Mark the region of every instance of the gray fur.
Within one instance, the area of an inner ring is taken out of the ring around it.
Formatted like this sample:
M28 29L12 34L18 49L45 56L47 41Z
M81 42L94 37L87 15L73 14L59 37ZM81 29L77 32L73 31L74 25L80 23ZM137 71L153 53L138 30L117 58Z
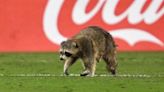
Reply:
M90 26L80 31L80 33L74 36L70 39L61 43L60 56L61 60L63 60L65 61L64 68L64 74L68 75L68 69L71 65L75 63L78 58L81 58L83 61L84 66L84 70L81 74L81 76L85 76L87 75L94 76L96 68L96 63L102 58L106 63L107 70L113 74L113 76L116 72L117 61L116 60L116 45L112 37L108 32L101 28L96 26Z

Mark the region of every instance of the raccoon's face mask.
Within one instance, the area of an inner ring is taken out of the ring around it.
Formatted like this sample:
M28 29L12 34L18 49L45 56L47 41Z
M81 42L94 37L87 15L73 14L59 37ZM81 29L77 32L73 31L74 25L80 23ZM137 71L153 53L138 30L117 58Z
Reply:
M69 58L74 57L76 56L79 50L78 47L77 43L73 41L69 40L67 41L65 41L61 43L60 54L60 60L65 60Z

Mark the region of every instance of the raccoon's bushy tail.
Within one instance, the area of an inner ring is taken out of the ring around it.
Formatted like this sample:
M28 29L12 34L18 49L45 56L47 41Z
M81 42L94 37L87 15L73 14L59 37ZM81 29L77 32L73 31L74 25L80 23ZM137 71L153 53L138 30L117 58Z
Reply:
M119 46L115 43L115 42L111 34L109 33L108 32L109 37L111 40L113 44L113 48L114 46L115 48Z
M115 48L119 46L116 44L115 43L115 42L112 36L109 32L105 31L104 30L105 34L105 38L106 36L108 40L109 38L112 43L114 48L115 46Z

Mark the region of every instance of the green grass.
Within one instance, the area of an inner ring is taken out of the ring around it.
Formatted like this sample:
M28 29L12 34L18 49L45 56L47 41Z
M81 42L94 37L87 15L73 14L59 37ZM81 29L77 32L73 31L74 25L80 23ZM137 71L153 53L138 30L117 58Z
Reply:
M129 74L133 75L142 74L150 75L152 77L117 77L119 76L113 77L80 77L66 76L68 77L62 76L17 76L15 75L22 74L40 74L61 75L63 70L63 62L61 62L60 63L58 54L54 53L1 53L0 56L0 92L163 92L164 90L164 52L119 52L117 57L118 57L119 66L118 67L118 74L120 75L125 74ZM80 60L79 59L70 69L70 73L77 74L81 72L82 68ZM97 63L97 67L96 74L100 75L101 74L108 74L105 68L105 64L102 60L100 63ZM162 76L160 77L156 76L158 75Z

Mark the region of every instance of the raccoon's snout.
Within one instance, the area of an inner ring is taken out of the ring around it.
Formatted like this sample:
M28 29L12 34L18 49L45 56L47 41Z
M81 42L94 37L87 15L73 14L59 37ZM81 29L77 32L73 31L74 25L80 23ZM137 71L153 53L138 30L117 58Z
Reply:
M61 61L64 60L63 56L60 55L60 59Z
M65 60L62 58L60 58L60 60Z

